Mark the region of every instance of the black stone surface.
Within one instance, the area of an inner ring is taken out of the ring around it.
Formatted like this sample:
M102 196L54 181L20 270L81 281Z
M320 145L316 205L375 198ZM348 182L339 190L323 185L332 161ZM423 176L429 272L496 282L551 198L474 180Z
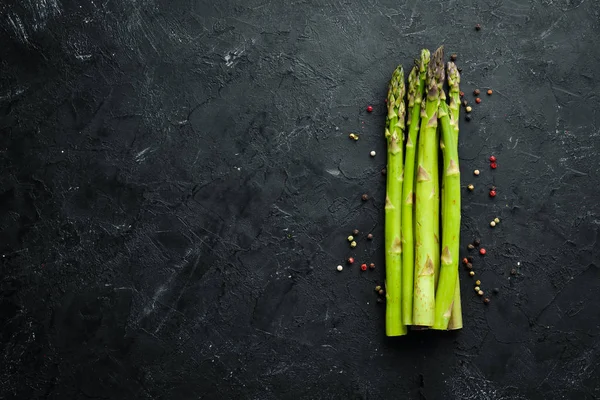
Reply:
M595 399L600 397L598 148L600 144L599 68L600 13L596 0L481 1L303 0L197 1L169 0L20 0L0 3L0 257L0 399L393 399ZM486 307L472 289L472 280L461 270L465 327L461 332L413 332L406 338L386 339L381 306L372 288L383 280L383 235L384 99L388 77L400 61L407 69L421 48L443 45L458 56L463 88L472 104L472 90L493 88L494 94L474 107L472 122L461 121L462 185L475 184L475 192L464 192L462 247L479 236L488 255L475 257L475 269L492 301ZM338 273L334 268L350 255L378 267L363 274L356 265ZM345 238L354 227L361 231L357 249L350 251ZM493 153L498 159L498 169L490 171L487 159ZM502 221L494 230L487 225L497 215ZM499 195L492 200L486 193L493 184ZM357 143L346 138L351 131L361 135Z

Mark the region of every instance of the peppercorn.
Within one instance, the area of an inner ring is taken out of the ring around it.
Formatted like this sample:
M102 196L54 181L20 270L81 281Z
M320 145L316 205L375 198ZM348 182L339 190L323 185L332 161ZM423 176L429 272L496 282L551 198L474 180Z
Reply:
M355 260L354 259L353 257L349 257L347 260L348 265L349 264L353 264Z
M467 245L468 250L472 250L476 247L474 245L470 243L470 244Z
M478 95L480 94L480 90L479 89L475 89L473 93L476 97Z
M349 136L350 139L353 139L357 136L353 133L350 133Z
M383 288L379 285L375 287L375 291L378 292Z
M488 89L487 92L488 95L492 95L493 91L490 89Z
M369 240L372 240L373 238L373 236L370 232L367 236L368 241Z
M358 235L359 234L359 230L358 229L354 229L352 233L354 234L352 235Z
M467 114L465 117L465 119L467 122L471 121L472 118L471 115Z
M465 107L467 107L468 103L466 99L462 101L462 105Z
M388 169L384 168L381 170L381 174L385 176L387 172L387 170Z
M472 107L471 106L467 106L465 109L466 112L469 113L472 111Z
M467 263L466 265L467 269L472 270L473 266L473 264L471 263Z
M480 171L477 169L473 171L474 175L477 176L480 174Z
M479 292L481 290L479 286L475 286L474 288L475 292Z
M374 150L370 152L370 156L373 157L377 156L376 155L376 150L375 152Z
M479 104L481 103L481 100L478 96L475 100L476 103Z
M453 62L457 60L457 54L452 54L450 58Z
M337 267L337 271L341 271L340 272L343 270L343 266L342 265L338 265Z
M494 222L499 223L500 223L500 219L496 217L494 220Z
M473 242L474 246L477 247L480 245L481 241L479 238L476 238Z
M466 187L471 191L475 190L474 189L474 185L473 184L470 184Z
M510 274L512 275L516 275L517 273L516 269L512 268L514 269L511 269Z
M475 274L475 272L474 271L470 271L469 274L472 278Z
M356 247L357 244L356 241L352 241L350 244L350 245L352 248Z
M364 262L363 264L361 264L360 268L362 271L366 271L367 270L367 266Z
M462 263L466 265L468 262L469 262L467 258L466 257L462 259Z
M361 198L362 198L363 201L367 201L369 198L369 197L367 194L363 194Z
M369 105L367 108L367 112L369 112L369 113L373 111L373 107Z
M496 169L497 167L497 163L493 162L490 164L490 166L492 169Z
M461 91L459 93L460 98L464 97L464 93L465 92Z
M385 293L383 289L380 289L378 292L379 295L383 296Z
M489 157L489 161L491 162L495 162L496 161L496 157L492 155L492 156Z
M482 30L481 29L481 25L480 24L476 24L475 26L475 30L478 31Z
M489 195L491 197L495 197L497 193L496 192L495 190L490 190Z
M354 135L353 139L356 141L360 140L359 139L359 136L358 135Z
M479 286L481 283L481 281L480 280L476 280L475 284Z
M351 235L347 237L347 240L350 242L352 242L354 239L355 238Z
M492 220L490 223L491 228L492 227L495 227L496 225L495 221Z
M468 262L471 262L472 263L474 259L473 258L472 256L468 256L467 258Z
M479 252L481 255L485 255L486 254L486 250L485 248L481 248L479 251Z
M371 270L375 269L375 264L374 263L370 263L369 266L369 267Z
M484 294L485 293L481 290L479 290L478 293L479 296L483 296Z
M493 293L498 294L500 290L498 289L500 288L494 288L493 291Z
M490 303L490 299L488 298L484 298L483 302L486 304L489 304Z

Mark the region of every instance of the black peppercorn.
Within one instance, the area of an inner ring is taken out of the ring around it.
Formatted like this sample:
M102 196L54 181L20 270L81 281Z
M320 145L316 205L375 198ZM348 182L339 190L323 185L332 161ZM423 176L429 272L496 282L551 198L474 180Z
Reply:
M354 229L353 231L353 235L358 235L359 234L359 230L358 229Z
M477 239L474 240L473 244L476 248L477 247L481 244L481 240L477 238Z

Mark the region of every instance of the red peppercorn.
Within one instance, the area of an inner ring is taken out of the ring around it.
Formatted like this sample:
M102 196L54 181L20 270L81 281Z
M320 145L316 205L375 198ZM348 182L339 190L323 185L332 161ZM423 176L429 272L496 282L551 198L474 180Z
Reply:
M355 260L354 259L353 257L349 257L347 260L348 264L353 264Z
M481 100L478 96L475 100L475 101L477 104L481 103Z
M466 265L468 262L469 262L467 258L463 258L462 261L462 263Z
M461 98L464 97L464 92L462 91L460 91L459 94Z
M490 164L490 166L492 169L496 169L497 167L497 163L493 162Z
M486 249L484 248L480 248L479 252L481 255L485 255L486 253Z
M481 29L481 25L480 24L476 24L475 26L475 30L478 31L482 30Z
M496 157L492 155L492 156L489 157L489 161L491 162L495 162L496 161Z
M491 190L489 193L490 198L491 197L495 197L497 193L496 192L495 190Z
M372 106L368 106L367 108L367 112L369 112L369 113L373 111L373 107Z
M367 269L367 265L364 263L363 263L360 268L361 268L362 271L366 271Z

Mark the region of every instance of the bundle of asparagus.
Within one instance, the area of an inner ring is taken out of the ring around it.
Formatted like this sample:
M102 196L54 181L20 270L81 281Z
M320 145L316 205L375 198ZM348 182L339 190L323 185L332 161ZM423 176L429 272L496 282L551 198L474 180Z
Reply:
M460 174L458 162L458 123L460 104L458 68L450 62L447 67L450 98L450 105L446 104L446 95L443 88L445 77L442 46L431 55L427 49L422 50L420 58L409 74L408 83L407 108L404 104L405 89L403 68L399 66L393 73L388 90L386 136L388 146L387 189L385 212L386 286L386 335L391 336L406 335L408 325L444 330L462 328L462 321L458 272L458 259L460 231ZM441 247L440 242L440 178L438 149L442 150L441 189ZM404 145L403 141L406 124L408 132Z

